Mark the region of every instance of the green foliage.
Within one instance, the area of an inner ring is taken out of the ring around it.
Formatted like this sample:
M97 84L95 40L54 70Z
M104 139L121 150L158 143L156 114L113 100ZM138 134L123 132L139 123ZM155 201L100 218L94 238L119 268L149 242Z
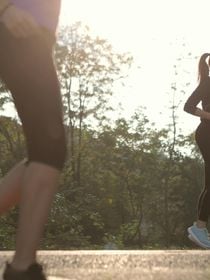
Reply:
M60 188L55 198L42 245L42 249L93 249L104 248L108 249L143 248L181 248L190 246L186 238L186 228L195 219L197 199L202 184L203 176L201 157L195 145L193 135L187 137L180 134L176 135L172 127L156 130L145 114L143 108L139 108L130 119L120 118L111 126L105 112L110 111L109 100L114 82L125 77L133 58L128 54L119 54L115 52L107 41L90 35L89 29L78 23L61 31L56 49L56 56L57 66L62 92L64 108L64 116L68 146L68 157L60 181ZM0 170L2 178L13 164L25 156L24 140L21 128L17 121L10 118L0 117ZM0 249L14 249L14 237L17 220L17 209L12 209L10 213L0 219ZM0 104L4 104L5 99L1 99Z
M121 119L117 120L114 127L100 127L100 131L84 128L83 133L83 152L81 160L81 179L80 184L74 179L69 160L66 165L62 175L59 191L56 195L47 227L43 244L43 248L51 249L92 248L102 248L107 244L112 248L163 248L173 246L189 246L186 236L185 229L192 221L196 214L196 205L203 174L202 169L202 162L199 155L195 153L190 156L180 152L171 161L166 152L167 148L164 142L168 142L168 131L164 130L156 131L143 114L138 110L130 120ZM14 236L17 218L17 212L15 208L12 212L0 219L0 230L1 249L11 249L14 245ZM1 148L1 165L2 175L9 169L13 156L11 148L6 139L0 133ZM9 135L17 135L13 127L17 127L15 121L10 120L10 125L7 129ZM190 146L194 151L194 143L192 138L186 138L186 149ZM12 138L14 150L19 149L19 142ZM166 213L165 203L166 186L168 186L167 198L168 202L168 208ZM180 146L183 148L183 141Z

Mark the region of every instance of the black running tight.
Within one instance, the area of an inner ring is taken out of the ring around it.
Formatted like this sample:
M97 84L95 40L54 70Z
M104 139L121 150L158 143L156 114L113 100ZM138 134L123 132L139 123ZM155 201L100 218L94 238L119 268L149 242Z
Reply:
M200 195L198 203L198 219L202 221L207 222L210 215L210 122L208 121L202 121L198 128L197 128L195 136L197 144L200 150L204 160L205 172L205 183L204 188Z
M63 121L61 100L59 84L52 56L54 41L54 36L47 31L40 29L40 33L27 38L16 38L5 28L3 24L0 24L0 76L11 92L19 116L22 124L27 146L28 156L28 162L34 161L46 164L54 167L58 169L62 169L65 160L66 150L66 145Z

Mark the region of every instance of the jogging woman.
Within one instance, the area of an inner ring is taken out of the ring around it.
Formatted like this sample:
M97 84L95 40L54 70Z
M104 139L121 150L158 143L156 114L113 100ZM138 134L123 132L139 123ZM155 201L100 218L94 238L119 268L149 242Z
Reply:
M60 0L0 0L0 76L7 86L11 93L19 116L21 121L26 141L28 156L27 161L23 161L17 164L0 183L0 215L18 203L20 208L15 254L11 263L6 266L3 276L5 280L28 280L32 279L41 280L46 279L41 265L37 263L36 254L54 195L57 188L59 176L65 162L66 147L59 84L53 61L52 53L55 40L55 33L58 21L60 8Z
M196 131L195 136L196 142L199 148L201 153L204 160L205 168L205 184L203 189L199 197L197 211L197 220L192 226L188 228L189 238L193 241L200 246L204 248L210 249L210 243L209 234L207 229L207 225L210 214L210 79L209 75L210 59L210 53L206 53L201 56L199 63L199 84L198 86L185 103L184 110L189 113L201 118L201 121ZM201 101L202 109L198 108L197 106Z

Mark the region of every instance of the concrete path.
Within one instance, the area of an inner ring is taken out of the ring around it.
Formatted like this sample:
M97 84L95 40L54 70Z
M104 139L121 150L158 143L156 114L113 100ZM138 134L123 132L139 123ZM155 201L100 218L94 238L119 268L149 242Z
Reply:
M156 250L146 251L39 251L39 260L46 265L48 275L50 275L49 280L59 280L63 279L68 280L166 280L210 280L210 251L198 250L174 250L168 251ZM10 260L13 252L0 252L0 257L1 271L6 260Z

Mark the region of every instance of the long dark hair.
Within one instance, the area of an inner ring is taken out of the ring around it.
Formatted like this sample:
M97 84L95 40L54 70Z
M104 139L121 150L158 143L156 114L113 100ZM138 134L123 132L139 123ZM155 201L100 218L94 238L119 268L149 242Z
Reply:
M210 59L210 53L204 53L200 58L198 66L198 79L200 82L204 79L209 76ZM206 62L206 61L209 56L208 62Z

